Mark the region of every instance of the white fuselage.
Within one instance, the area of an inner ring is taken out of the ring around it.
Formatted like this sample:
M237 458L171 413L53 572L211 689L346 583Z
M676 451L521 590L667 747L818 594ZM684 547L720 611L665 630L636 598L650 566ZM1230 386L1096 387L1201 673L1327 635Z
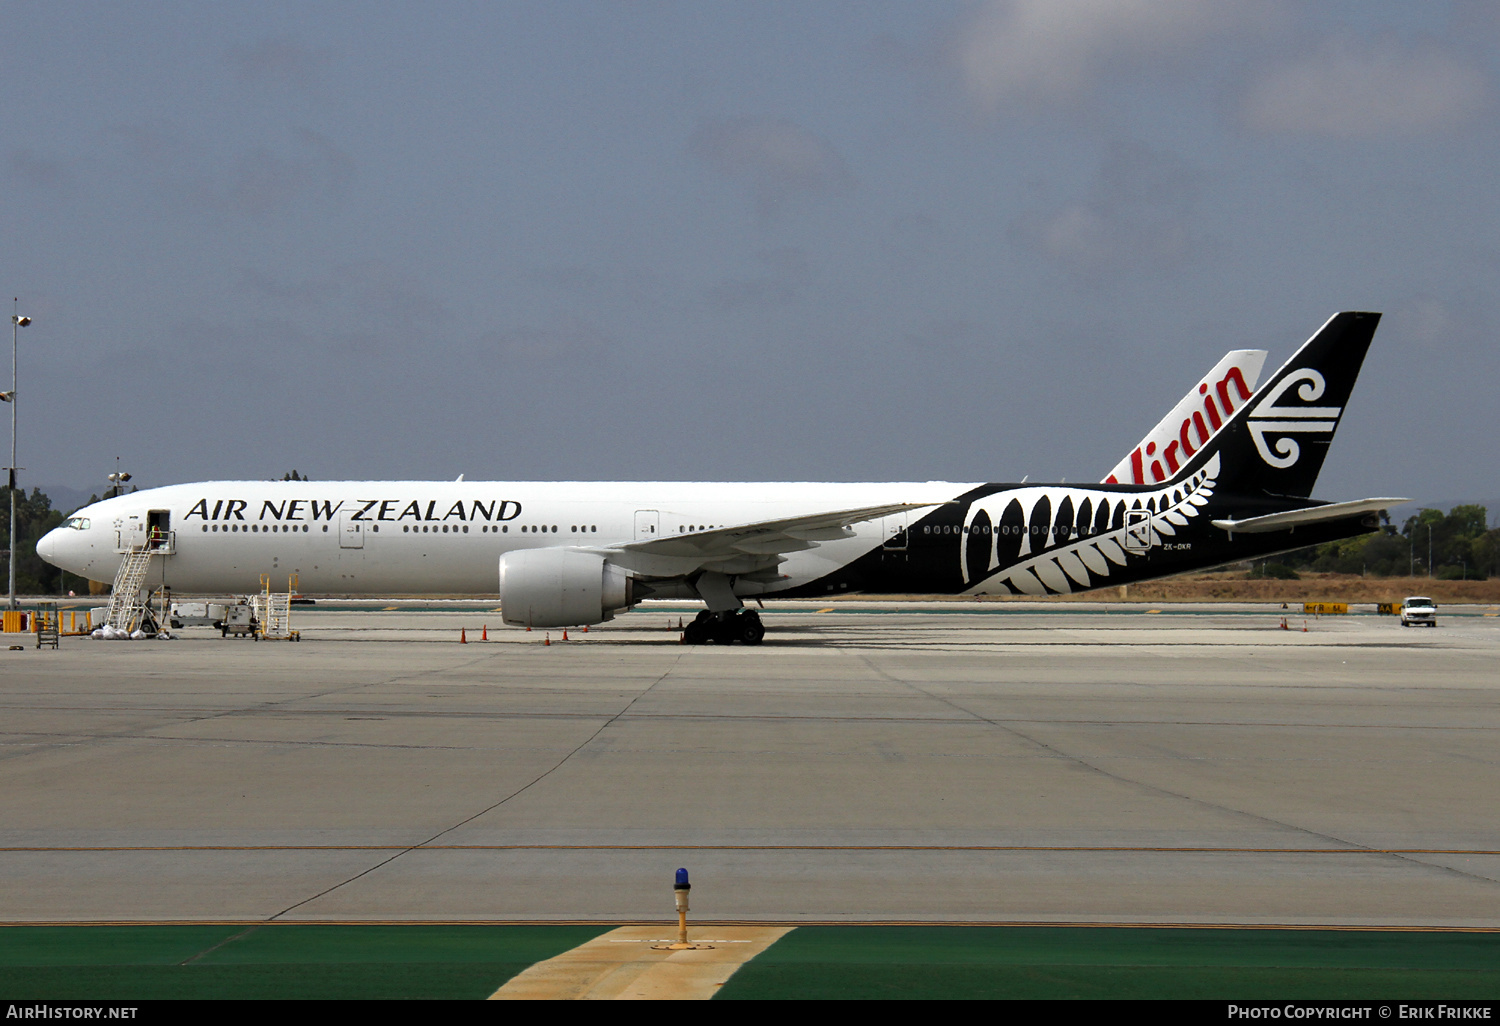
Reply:
M110 498L80 510L37 545L43 559L73 574L99 581L112 581L125 551L155 536L164 555L154 560L147 584L193 593L241 593L258 590L262 573L270 575L274 589L296 574L301 592L312 594L497 594L500 555L519 549L582 546L593 548L814 513L892 503L942 503L974 486L954 483L434 482L246 482L174 485ZM895 527L884 518L855 525L851 536L788 555L776 582L745 589L750 593L774 593L816 580L879 546Z

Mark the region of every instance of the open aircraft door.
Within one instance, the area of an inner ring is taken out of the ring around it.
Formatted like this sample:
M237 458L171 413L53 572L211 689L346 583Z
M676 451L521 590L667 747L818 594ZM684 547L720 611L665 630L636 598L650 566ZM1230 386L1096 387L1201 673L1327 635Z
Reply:
M161 509L148 510L146 521L147 532L146 543L152 550L165 554L172 554L174 537L171 527L171 510Z

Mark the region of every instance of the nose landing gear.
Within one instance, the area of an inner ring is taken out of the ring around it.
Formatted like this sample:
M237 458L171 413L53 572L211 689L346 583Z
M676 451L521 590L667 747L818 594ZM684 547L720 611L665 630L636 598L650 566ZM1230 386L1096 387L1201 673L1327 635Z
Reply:
M765 630L757 613L753 610L741 609L727 612L713 613L706 610L700 611L694 621L685 628L684 639L687 644L705 644L711 642L723 645L731 644L737 641L747 645L758 645L763 641Z

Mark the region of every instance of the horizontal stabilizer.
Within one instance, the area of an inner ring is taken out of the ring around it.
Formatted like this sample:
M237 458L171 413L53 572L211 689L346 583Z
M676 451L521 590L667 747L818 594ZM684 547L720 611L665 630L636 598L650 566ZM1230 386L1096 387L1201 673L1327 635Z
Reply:
M1409 499L1386 497L1327 504L1239 520L1212 520L1213 525L1230 533L1263 533L1285 530L1308 524L1340 519L1360 514L1379 511L1410 501Z

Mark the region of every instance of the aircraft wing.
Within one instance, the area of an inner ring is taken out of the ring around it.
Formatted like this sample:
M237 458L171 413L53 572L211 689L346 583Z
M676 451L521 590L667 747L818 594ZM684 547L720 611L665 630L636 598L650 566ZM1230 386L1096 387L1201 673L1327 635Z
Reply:
M1374 512L1410 501L1409 499L1386 497L1335 503L1238 520L1227 519L1211 521L1213 525L1230 533L1261 533L1291 529L1301 525L1343 518L1369 512Z
M910 510L930 508L941 503L895 503L799 516L671 535L601 548L611 563L647 576L662 577L684 576L703 570L742 575L772 568L784 561L784 554L816 547L821 542L854 537L851 525Z

